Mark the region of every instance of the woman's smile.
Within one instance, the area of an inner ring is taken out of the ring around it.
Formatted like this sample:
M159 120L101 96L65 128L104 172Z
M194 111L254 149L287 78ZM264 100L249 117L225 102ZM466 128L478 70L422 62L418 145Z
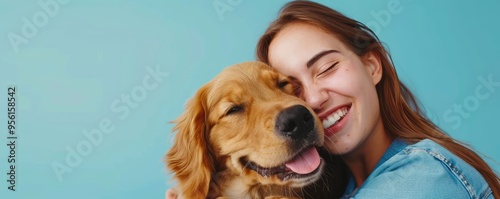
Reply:
M339 107L333 109L320 116L319 116L322 121L324 129L325 129L325 136L330 137L334 134L338 133L338 132L344 128L346 124L349 119L349 115L351 106L351 104L347 104L349 105L343 105Z

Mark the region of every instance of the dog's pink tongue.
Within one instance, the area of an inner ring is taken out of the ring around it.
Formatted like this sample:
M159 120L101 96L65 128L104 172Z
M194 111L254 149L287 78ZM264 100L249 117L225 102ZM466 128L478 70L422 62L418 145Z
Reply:
M296 173L301 174L307 174L312 172L317 168L319 167L320 163L320 158L318 153L315 147L310 147L310 148L303 152L294 159L291 161L285 164L286 167Z

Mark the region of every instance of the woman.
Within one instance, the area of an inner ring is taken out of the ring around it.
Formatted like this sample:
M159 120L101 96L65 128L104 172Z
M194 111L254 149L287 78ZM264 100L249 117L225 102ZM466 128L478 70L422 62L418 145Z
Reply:
M337 182L341 185L348 183L343 197L371 198L500 198L500 185L498 176L476 153L446 134L425 117L411 92L398 78L390 56L376 36L368 27L329 8L313 2L303 1L293 1L283 7L278 17L269 27L259 41L256 49L258 59L272 66L293 80L296 95L306 101L316 112L323 122L327 138L325 144L329 153L341 158L350 172L349 182Z
M459 142L450 137L425 117L411 92L398 78L390 56L373 32L364 25L320 4L306 1L293 1L283 7L278 17L269 27L258 42L256 53L259 60L272 66L292 79L296 95L306 101L316 112L323 121L326 136L325 143L326 149L333 158L340 158L340 168L333 170L333 186L345 188L338 195L346 198L500 198L500 185L498 176L477 154ZM343 178L337 173L347 171L349 178ZM175 198L174 194L166 198Z

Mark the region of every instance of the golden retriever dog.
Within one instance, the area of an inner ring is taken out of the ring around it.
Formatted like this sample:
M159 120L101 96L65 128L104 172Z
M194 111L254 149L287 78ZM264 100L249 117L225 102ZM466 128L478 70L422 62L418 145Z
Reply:
M216 198L233 198L238 199L249 198L304 198L303 187L320 179L325 163L320 157L316 148L322 146L324 139L322 124L313 111L301 100L293 95L293 88L288 78L274 71L271 67L259 62L246 62L226 68L212 80L200 88L186 106L184 113L174 121L176 125L173 129L176 133L173 145L166 155L165 160L178 185L179 198L195 199Z

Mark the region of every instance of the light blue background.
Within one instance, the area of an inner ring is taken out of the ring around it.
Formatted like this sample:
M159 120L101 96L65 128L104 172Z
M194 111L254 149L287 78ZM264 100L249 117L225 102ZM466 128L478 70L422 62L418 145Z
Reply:
M113 0L70 0L59 8L27 43L20 44L17 54L7 35L14 34L22 36L23 18L33 21L32 17L45 11L38 3L52 0L10 1L2 0L0 4L0 104L0 132L6 132L6 112L7 85L15 85L18 89L18 147L17 192L7 190L7 133L0 134L0 198L162 198L166 189L172 185L161 158L171 145L170 122L182 112L185 101L203 84L215 76L222 68L237 63L254 59L254 47L259 37L285 1L215 0L205 1ZM375 13L388 12L389 0L324 0L319 1L377 29L377 33L390 50L400 76L420 99L435 122L454 137L470 145L482 154L489 157L488 161L498 172L500 159L498 122L500 85L492 88L487 99L479 100L467 118L461 117L461 123L445 118L445 112L453 109L454 104L462 104L474 98L476 88L482 84L477 78L491 76L494 82L500 82L500 65L498 61L500 40L499 13L500 1L482 1L476 4L469 1L422 1L400 0L400 11L381 21ZM51 166L53 162L65 163L68 147L75 149L78 143L88 140L81 132L97 128L103 118L110 118L115 128L113 132L103 135L102 142L94 146L86 157L59 181ZM147 66L169 74L155 89L149 90L146 97L120 119L122 112L113 111L110 106L123 95L130 95L133 89L142 85L143 78L148 75ZM213 6L214 2L227 5L232 9L220 14Z

